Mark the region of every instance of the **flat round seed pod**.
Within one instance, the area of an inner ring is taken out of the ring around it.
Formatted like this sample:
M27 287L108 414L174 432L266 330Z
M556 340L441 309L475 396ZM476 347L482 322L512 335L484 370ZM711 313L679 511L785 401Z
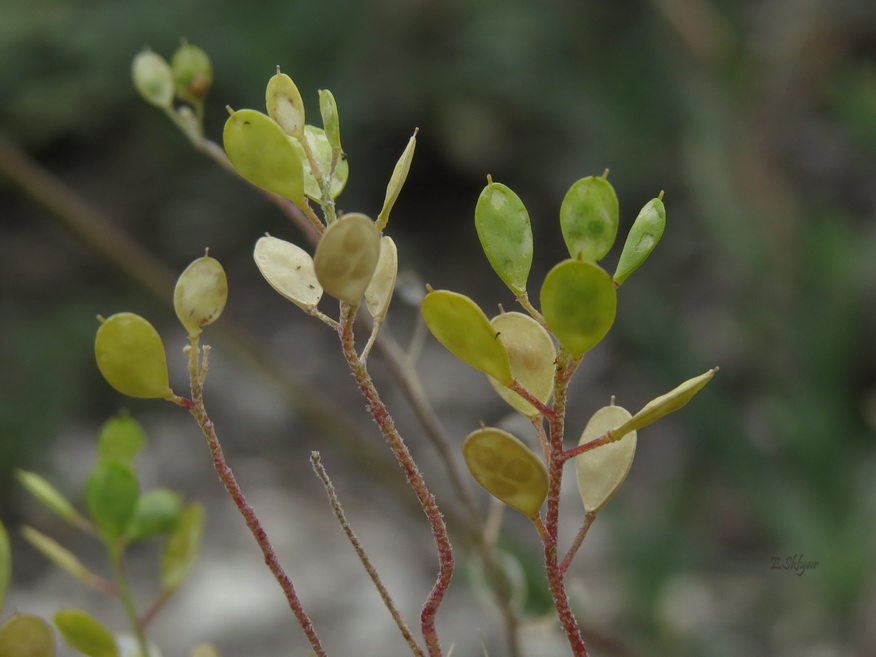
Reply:
M308 125L304 127L303 138L306 140L322 176L330 171L333 158L333 149L323 129ZM299 141L293 139L292 144L298 154L303 168L304 178L304 194L315 201L320 201L322 197L321 189L318 181L312 170L311 163ZM335 168L330 184L330 194L333 199L338 197L345 187L349 174L349 165L347 160L339 157L335 162Z
M616 289L610 276L596 264L587 261L567 260L555 266L546 276L541 291L541 309L548 327L561 344L577 359L598 343L607 333L614 321L617 301Z
M301 95L297 87L289 76L280 72L278 66L277 72L269 81L266 88L266 107L268 114L283 130L288 136L301 137L303 133L305 122L305 109Z
M4 657L55 657L55 641L53 631L47 622L35 615L17 613L0 626L0 654Z
M632 463L635 452L637 439L636 432L632 431L618 441L597 447L575 457L575 463L578 487L586 512L598 512L607 503L626 478ZM591 418L582 434L579 445L595 440L608 431L617 428L631 417L630 413L621 407L612 405L601 408Z
M213 323L221 314L226 304L228 293L227 277L221 264L212 257L204 256L192 262L179 277L174 292L174 307L178 318L191 336L200 334L203 327Z
M234 112L226 122L223 133L223 144L230 161L237 172L244 178L253 184L301 205L304 199L304 176L301 159L293 141L273 119L263 113L250 109L243 109Z
M463 454L467 467L477 482L496 498L530 518L537 516L548 492L548 473L542 461L521 441L509 433L499 429L487 427L473 432L464 441Z
M484 252L494 270L510 289L517 295L524 293L533 258L533 240L529 215L521 199L507 186L491 181L483 190L478 200L475 211L475 225Z
M365 292L365 301L369 312L374 318L382 321L385 317L394 291L398 268L397 248L393 240L388 236L383 236L380 241L380 253L374 275Z
M311 256L295 244L270 236L264 236L257 241L254 251L254 259L259 270L267 282L280 294L300 307L306 310L317 305L323 295L323 289L316 276Z
M119 653L115 638L111 631L91 615L83 610L70 608L58 610L53 618L56 627L66 642L78 652L89 657L118 657Z
M380 250L380 238L373 221L362 213L349 213L329 226L319 241L314 258L314 268L317 278L325 291L338 299L351 304L359 303L373 276L378 262Z
M553 391L556 351L553 341L548 333L538 322L528 315L517 312L507 312L494 317L490 322L507 352L512 376L529 392L543 403L547 403ZM531 404L490 376L489 381L500 396L516 410L525 415L532 417L538 415L539 411Z
M503 385L509 385L512 379L508 355L503 345L486 316L473 300L464 295L446 290L428 292L422 303L422 312L426 325L439 342L459 359L486 374L496 379Z
M571 186L563 200L560 210L560 220L562 233L572 259L578 259L595 262L599 261L607 254L614 242L617 233L619 218L618 200L613 188L608 181L600 177L587 177L577 181Z
M99 370L110 385L123 394L139 398L169 398L173 394L169 386L167 365L165 351L161 338L153 326L142 317L133 313L126 312L116 314L105 320L98 329L95 341L95 354Z

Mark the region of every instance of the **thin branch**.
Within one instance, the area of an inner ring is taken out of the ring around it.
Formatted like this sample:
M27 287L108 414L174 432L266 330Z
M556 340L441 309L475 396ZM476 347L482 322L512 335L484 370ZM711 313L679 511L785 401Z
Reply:
M587 511L585 515L582 525L573 543L560 566L560 575L564 577L575 555L583 542L589 529L596 517L596 512L592 511Z

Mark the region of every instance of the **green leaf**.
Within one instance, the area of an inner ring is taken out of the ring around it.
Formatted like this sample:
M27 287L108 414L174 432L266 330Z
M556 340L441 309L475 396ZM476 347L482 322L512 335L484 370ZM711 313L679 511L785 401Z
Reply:
M301 159L293 141L273 119L263 113L249 109L243 109L234 112L226 122L223 133L223 141L226 152L235 170L245 179L257 186L277 194L299 205L304 202L304 175Z
M560 220L563 237L572 259L596 262L600 260L607 254L614 242L617 233L619 218L618 200L613 187L603 177L587 177L577 181L571 186L563 200L560 211Z
M595 263L585 261L567 260L558 264L547 274L541 290L541 309L548 327L563 346L576 358L581 356L594 346L607 334L615 319L617 299L616 290L611 277Z
M75 555L53 539L33 528L25 526L21 531L23 538L54 564L84 583L92 584L97 578Z
M183 509L183 503L179 493L163 488L150 491L139 498L134 516L130 525L127 530L127 537L136 540L141 540L172 531L179 520Z
M494 317L490 322L507 352L512 376L530 393L545 405L552 394L554 382L556 351L553 341L547 331L532 317L518 312L507 312ZM515 392L503 386L493 378L489 378L490 383L501 397L515 409L526 416L533 417L540 413L537 409Z
M463 445L463 455L467 466L475 480L493 496L532 519L537 516L548 492L548 473L543 463L525 444L509 433L496 428L486 427L475 431L466 438Z
M81 609L61 609L54 615L54 623L64 640L73 648L88 657L118 657L119 653L114 636L107 628L91 615Z
M44 620L36 616L28 614L16 614L0 627L0 657L54 657L55 653L54 638L51 626Z
M459 359L495 379L504 386L510 385L512 379L508 355L504 346L486 316L473 300L464 295L445 290L437 290L428 292L422 303L422 312L426 325L438 341Z
M91 472L86 483L86 504L92 520L107 540L114 540L124 535L134 516L139 498L139 484L136 475L130 463L117 459L100 461Z
M161 559L161 578L162 588L166 591L171 591L177 588L187 576L197 559L204 531L204 509L200 504L192 503L184 508L174 529L168 538Z
M137 453L141 451L146 445L146 436L140 424L130 416L124 415L117 415L106 422L101 428L98 439L98 451L100 460L109 460L116 459L131 462Z
M127 312L115 314L103 321L97 332L95 340L95 355L100 372L111 386L123 394L138 398L170 398L173 394L169 386L165 349L159 334L148 321L136 314Z
M5 595L10 581L12 564L11 549L8 534L2 521L0 521L0 612L3 608L5 599Z
M280 72L279 66L277 72L269 81L266 88L266 107L268 114L282 129L287 135L298 138L302 137L305 124L305 110L303 100L297 87L289 76Z
M666 225L666 215L663 200L659 197L648 202L642 209L633 224L626 240L613 277L617 287L646 260L657 244L662 236Z
M49 482L38 474L21 470L16 470L15 475L24 488L41 503L61 517L79 527L87 526L88 523L66 498Z
M363 214L357 213L348 213L328 227L318 243L313 262L316 276L325 291L336 298L351 304L356 304L360 302L373 276L379 259L380 249L380 236L372 220Z
M373 276L364 296L369 313L377 320L381 321L385 318L394 291L398 268L397 248L393 240L388 236L383 236L380 241L380 252L378 262Z
M408 176L416 145L416 138L417 130L415 130L394 168L389 182L387 186L384 202L377 219L377 227L381 232L387 224L390 213Z
M716 367L681 384L669 392L654 399L647 404L631 418L616 430L616 434L622 435L642 428L669 414L683 408L714 376L720 369Z
M314 175L310 161L299 140L292 140L293 145L302 163L304 178L304 194L319 203L322 199L322 191L319 181L323 176L327 176L331 168L334 156L334 151L324 131L314 126L308 125L304 128L304 137L310 149L319 170L319 176ZM335 161L335 167L329 186L331 199L337 198L343 190L349 177L349 165L346 159L339 157Z
M636 432L632 431L619 440L597 447L575 457L576 472L578 487L586 512L599 512L611 498L624 481L630 469L635 452L637 440ZM585 444L620 426L631 417L627 410L618 406L612 405L601 408L593 415L585 428L579 441L579 445Z
M316 276L311 256L295 244L270 236L264 236L257 241L254 251L254 259L260 272L267 282L281 295L305 310L309 310L316 306L322 297L323 289Z
M193 261L183 272L178 279L175 287L173 300L176 315L191 337L199 335L204 327L213 323L221 314L224 309L228 295L227 277L222 265L215 259L206 255Z
M484 252L496 273L517 296L524 293L533 258L533 240L529 215L522 201L514 192L504 185L490 181L479 197L475 211L475 225Z

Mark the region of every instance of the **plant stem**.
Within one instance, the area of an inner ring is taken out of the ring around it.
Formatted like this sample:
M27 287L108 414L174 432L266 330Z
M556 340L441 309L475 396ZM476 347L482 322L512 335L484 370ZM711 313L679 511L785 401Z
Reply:
M581 527L572 545L566 555L560 567L560 574L564 577L577 551L583 542L589 529L596 517L596 512L589 511L585 513L585 517Z
M111 564L119 596L130 623L140 652L143 657L149 657L149 650L143 627L139 620L131 589L124 566L123 556L124 552L123 544L118 539L108 543Z
M359 359L356 350L353 329L357 306L343 303L339 333L344 355L362 393L367 402L369 410L405 474L407 481L415 493L430 524L438 552L439 564L439 574L421 612L421 628L430 657L440 657L442 653L435 625L436 614L449 586L454 567L453 553L443 516L418 467L397 429L391 416L379 396L364 362Z

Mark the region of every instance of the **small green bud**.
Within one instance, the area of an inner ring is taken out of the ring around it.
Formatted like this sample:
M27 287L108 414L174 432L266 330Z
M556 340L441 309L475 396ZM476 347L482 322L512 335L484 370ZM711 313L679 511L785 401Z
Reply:
M624 481L630 469L635 452L637 440L636 432L632 431L619 440L594 448L575 457L576 472L578 487L586 512L599 512L611 498ZM585 428L579 441L579 445L585 444L620 426L631 417L629 412L620 406L611 405L602 408L593 415Z
M661 193L660 197L651 200L643 207L632 226L626 240L613 277L617 287L646 260L663 235L666 223L666 215Z
M89 613L79 609L60 609L54 616L54 624L66 642L77 651L88 657L118 657L119 653L115 638L108 629Z
M619 219L618 201L614 189L604 177L587 177L577 181L571 186L563 200L560 211L560 221L563 236L572 259L598 262L608 253L616 237Z
M463 443L463 458L474 479L493 496L530 518L536 518L547 495L549 478L545 464L521 441L509 433L496 428L485 427L470 434Z
M484 252L494 270L516 296L525 293L533 256L533 239L529 215L521 199L509 188L488 178L488 184L481 193L475 209L475 225Z
M213 78L212 64L208 56L201 48L184 42L177 50L171 60L171 68L177 96L186 101L195 104L202 102L211 86Z
M510 385L512 378L508 354L496 331L490 323L487 317L474 301L465 295L445 290L432 290L425 297L422 304L422 312L426 325L438 341L459 359L495 379L504 386Z
M378 216L377 223L378 229L382 231L387 224L390 212L395 203L408 176L416 145L416 141L417 129L411 137L402 154L396 164L387 187L383 206Z
M212 324L221 314L226 304L228 293L227 279L223 268L219 262L213 258L206 255L192 262L183 272L177 281L174 293L174 307L178 318L191 337L199 335L203 327Z
M54 657L55 653L53 632L49 624L37 616L28 614L16 614L0 626L0 657Z
M543 403L547 403L553 391L556 351L553 341L547 331L533 318L518 312L507 312L494 317L490 323L507 352L512 376L529 392ZM515 392L503 386L493 378L489 378L490 383L500 396L516 410L529 417L537 416L539 411Z
M388 236L383 236L380 241L380 252L375 272L365 292L365 300L368 311L376 320L381 321L385 318L394 291L398 268L397 248L393 240Z
M159 334L147 320L133 313L117 313L101 323L95 339L95 354L99 370L110 385L123 394L139 398L169 398L174 395L169 386L165 350Z
M288 75L281 73L277 66L277 73L269 80L266 90L266 105L268 114L282 129L287 135L298 138L302 138L305 124L305 113L304 104L300 93L296 85Z
M325 291L338 299L351 304L358 304L368 287L376 269L380 252L380 237L373 221L362 213L349 213L329 226L318 243L314 258L314 268L317 278Z
M174 85L173 74L170 66L164 58L150 50L146 49L135 55L132 66L132 78L136 89L146 101L158 107L165 108L171 108L174 96Z
M334 97L331 91L327 90L319 90L319 104L324 130L329 143L333 149L341 149L338 108Z

